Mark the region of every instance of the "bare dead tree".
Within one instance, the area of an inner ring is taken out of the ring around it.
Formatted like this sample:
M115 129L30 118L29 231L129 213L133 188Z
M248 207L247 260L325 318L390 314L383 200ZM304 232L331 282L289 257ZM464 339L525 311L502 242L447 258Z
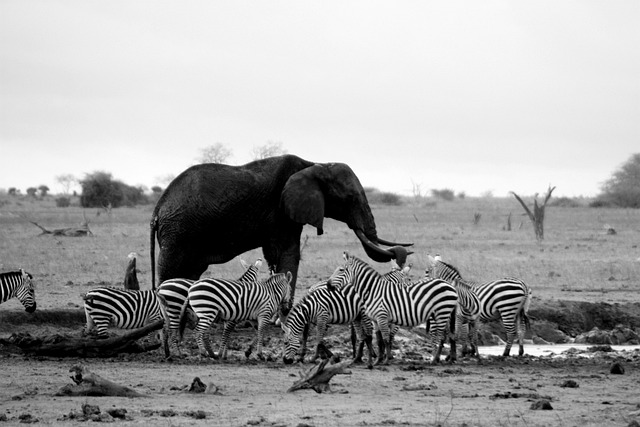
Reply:
M516 193L512 191L511 193L518 201L521 204L533 225L536 238L539 242L544 239L544 220L546 204L551 197L553 191L556 187L549 186L543 203L539 206L537 198L538 194L534 194L534 201L533 212Z

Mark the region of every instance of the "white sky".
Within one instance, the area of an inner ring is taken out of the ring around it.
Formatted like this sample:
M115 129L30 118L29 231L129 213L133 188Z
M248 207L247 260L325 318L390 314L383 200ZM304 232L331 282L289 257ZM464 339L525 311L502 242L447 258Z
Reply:
M79 177L101 169L130 185L167 185L161 181L197 162L201 148L221 142L233 150L232 165L251 161L251 148L278 140L288 152L316 162L347 162L366 186L411 195L414 184L424 191L448 188L474 196L490 191L500 197L512 190L524 196L545 191L549 184L557 186L556 196L596 195L602 183L640 147L640 1L625 1L324 1L60 1L0 0L0 189L46 185L59 192L55 176L71 173Z

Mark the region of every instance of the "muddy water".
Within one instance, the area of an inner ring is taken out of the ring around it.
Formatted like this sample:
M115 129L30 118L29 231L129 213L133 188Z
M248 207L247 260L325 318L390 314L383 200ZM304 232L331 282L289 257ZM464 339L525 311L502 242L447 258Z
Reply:
M588 357L594 353L586 351L590 347L594 347L596 344L563 344L545 345L525 344L524 348L525 354L533 356L556 356L561 357L568 351L573 354L578 353L583 353L585 357ZM502 355L505 346L501 345L499 346L480 346L479 351L481 355L490 355L497 356ZM629 351L640 350L640 345L610 345L611 349L616 352L623 351ZM517 345L513 345L511 352L512 355L517 354L518 349Z

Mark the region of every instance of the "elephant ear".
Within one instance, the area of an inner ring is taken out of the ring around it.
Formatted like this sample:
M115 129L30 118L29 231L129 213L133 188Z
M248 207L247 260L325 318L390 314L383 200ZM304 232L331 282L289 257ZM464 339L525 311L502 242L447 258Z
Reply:
M320 167L319 165L314 165L292 175L286 183L283 189L281 197L281 205L286 215L295 222L313 225L317 230L318 235L323 234L323 223L325 208L325 198L318 181L315 177L315 168Z

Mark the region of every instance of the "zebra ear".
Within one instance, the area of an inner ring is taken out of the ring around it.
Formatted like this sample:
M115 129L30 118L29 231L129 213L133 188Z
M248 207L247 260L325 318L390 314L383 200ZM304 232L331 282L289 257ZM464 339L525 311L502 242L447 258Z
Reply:
M287 271L286 276L287 282L290 283L291 283L291 282L293 278L291 271Z
M256 269L259 269L261 267L262 263L262 259L260 258L259 258L255 261L254 265Z

